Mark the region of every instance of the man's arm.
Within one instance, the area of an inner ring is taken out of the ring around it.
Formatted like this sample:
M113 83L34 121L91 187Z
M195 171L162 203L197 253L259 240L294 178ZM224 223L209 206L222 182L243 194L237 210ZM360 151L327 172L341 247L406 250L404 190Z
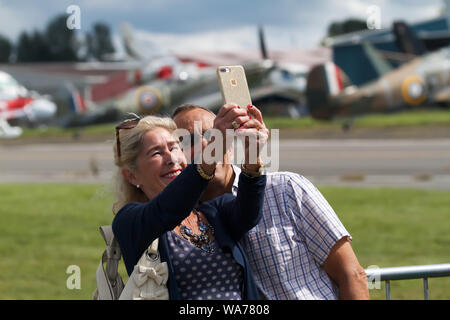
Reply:
M360 265L354 252L350 245L351 237L337 216L332 207L316 187L308 180L304 177L299 175L292 175L288 186L290 186L286 193L288 196L290 206L300 222L299 229L303 236L308 247L309 251L315 260L338 286L340 299L369 299L368 286L365 271Z
M339 299L344 300L368 300L370 297L368 290L367 278L364 270L360 265L347 237L344 237L337 242L332 248L327 258L324 262L322 266L331 279L336 283L339 288Z

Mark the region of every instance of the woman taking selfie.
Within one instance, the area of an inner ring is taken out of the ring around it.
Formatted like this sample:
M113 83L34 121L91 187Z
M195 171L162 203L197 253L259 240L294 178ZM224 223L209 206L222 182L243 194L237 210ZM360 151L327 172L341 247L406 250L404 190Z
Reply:
M216 163L186 164L186 158L180 147L179 142L172 134L177 127L171 119L150 116L126 121L116 127L115 163L118 168L117 197L114 209L116 213L113 223L113 232L121 248L128 275L133 272L134 267L147 248L155 239L159 238L159 252L162 262L167 262L168 270L168 279L167 286L170 299L259 299L258 294L248 262L244 251L239 243L240 238L260 220L266 177L260 174L260 165L246 162L239 180L239 191L237 196L226 194L204 203L197 202L214 174ZM222 132L225 138L225 129L236 129L250 118L245 110L232 105L225 105L219 112L214 127Z

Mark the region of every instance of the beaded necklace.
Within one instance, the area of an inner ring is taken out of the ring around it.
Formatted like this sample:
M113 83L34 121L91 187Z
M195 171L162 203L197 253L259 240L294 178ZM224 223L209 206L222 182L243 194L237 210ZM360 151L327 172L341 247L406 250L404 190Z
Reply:
M192 243L203 251L210 253L214 253L214 248L212 244L212 241L209 235L209 231L211 231L211 235L215 234L214 233L214 229L209 223L201 221L198 213L196 209L194 209L194 212L197 217L199 229L201 233L196 235L191 229L184 225L180 224L180 233L184 238Z

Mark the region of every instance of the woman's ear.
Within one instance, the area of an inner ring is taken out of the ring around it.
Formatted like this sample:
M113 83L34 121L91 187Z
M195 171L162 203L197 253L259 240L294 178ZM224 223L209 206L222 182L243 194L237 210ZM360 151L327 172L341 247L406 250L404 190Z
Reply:
M139 184L134 173L130 170L126 168L122 168L121 171L122 174L125 179L131 184L135 186L136 186Z

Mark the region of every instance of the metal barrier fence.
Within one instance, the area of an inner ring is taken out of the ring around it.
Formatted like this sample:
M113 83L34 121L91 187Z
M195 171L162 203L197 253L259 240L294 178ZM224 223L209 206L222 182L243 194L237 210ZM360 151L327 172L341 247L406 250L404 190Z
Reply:
M450 276L450 264L435 264L433 265L405 266L403 267L374 268L369 268L365 270L369 282L374 281L385 281L386 293L386 300L391 300L390 291L390 281L395 280L418 279L423 278L424 290L424 299L429 300L429 295L428 278L443 277Z

